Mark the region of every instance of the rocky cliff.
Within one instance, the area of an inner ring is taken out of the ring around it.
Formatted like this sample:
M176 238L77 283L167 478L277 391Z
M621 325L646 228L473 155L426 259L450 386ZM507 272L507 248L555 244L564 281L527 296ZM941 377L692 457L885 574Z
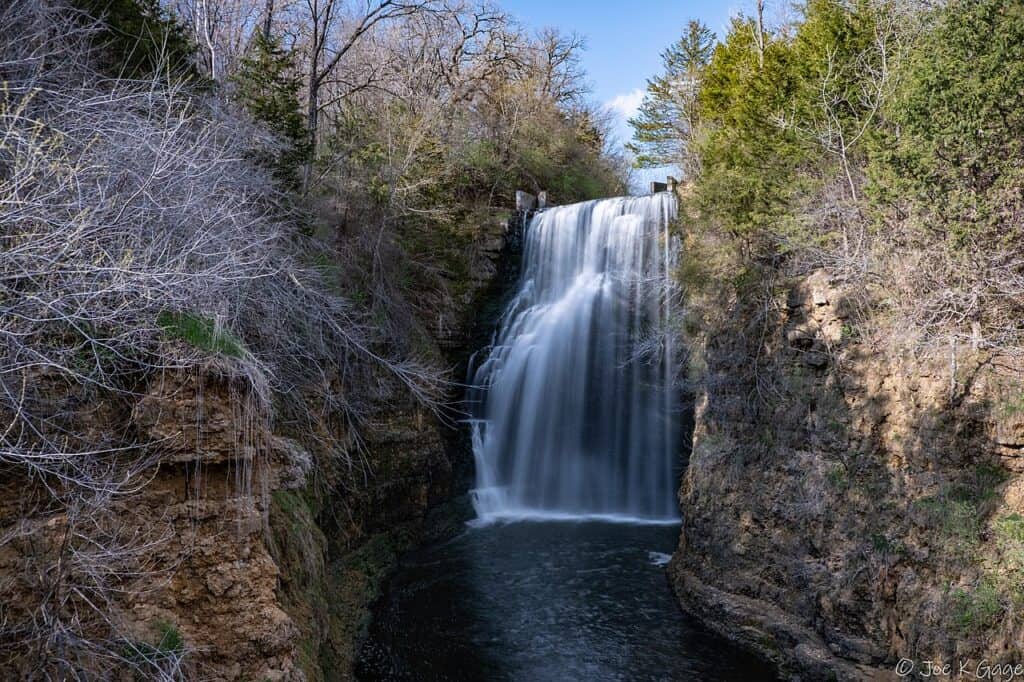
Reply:
M58 414L72 411L98 429L128 433L134 442L150 443L144 485L113 501L103 518L87 519L125 551L115 558L63 551L82 519L67 523L73 511L40 502L50 497L32 492L46 483L0 470L0 676L11 679L39 677L32 652L14 644L33 618L59 608L62 618L73 618L76 607L93 594L77 586L102 582L108 603L91 611L105 613L109 622L88 624L82 629L102 631L116 624L129 667L92 660L69 662L70 670L121 670L126 680L176 670L182 677L215 680L337 680L350 678L356 649L379 585L401 551L422 538L430 511L465 487L468 453L450 415L434 415L415 402L401 383L382 375L374 395L365 397L370 417L356 430L326 420L309 428L323 433L298 433L274 419L274 407L254 394L251 384L234 379L217 358L201 371L184 373L170 369L147 378L132 401L83 406L53 389L54 404L39 408ZM433 352L451 365L465 364L509 275L512 223L502 220L485 224L469 258L469 277L432 335ZM62 646L59 633L35 644L51 653ZM346 456L315 447L317 443L340 445Z
M472 476L472 456L468 434L458 420L461 383L469 356L487 342L501 308L500 302L517 273L519 238L523 216L517 215L485 224L467 257L469 278L452 283L457 295L432 328L430 342L451 369L454 383L447 398L450 406L440 415L430 413L411 399L401 385L391 385L377 398L373 417L360 432L363 468L355 487L344 471L327 474L325 482L297 490L279 490L272 495L270 550L283 570L280 593L283 607L299 623L298 654L307 680L339 680L352 678L359 646L368 626L372 601L401 553L432 535L455 531L471 512L466 495Z
M1024 647L1020 610L1024 600L1024 388L1019 361L960 346L912 354L876 335L869 338L853 320L853 298L821 270L806 278L777 287L766 307L738 301L697 351L706 368L697 401L692 455L680 491L683 526L680 544L670 565L670 577L684 607L726 635L758 651L801 679L890 679L900 659L909 659L920 672L930 663L949 664L954 672L1013 660Z

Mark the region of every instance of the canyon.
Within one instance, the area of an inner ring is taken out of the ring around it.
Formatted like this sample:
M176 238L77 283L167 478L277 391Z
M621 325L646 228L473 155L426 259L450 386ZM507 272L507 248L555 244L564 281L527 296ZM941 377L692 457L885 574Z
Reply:
M679 401L693 403L693 422L682 419L681 535L666 571L682 608L698 623L771 663L783 677L826 680L893 679L897 660L1011 663L1023 636L1020 623L997 605L1016 598L1024 571L1024 459L1024 414L1016 361L967 347L917 356L856 333L851 319L858 303L829 271L819 270L779 286L768 316L743 299L697 334L678 338L703 373L696 391L679 393ZM394 382L386 382L360 435L365 467L358 475L329 467L289 433L275 432L251 390L212 360L200 372L166 372L148 383L134 403L90 406L86 418L99 430L112 423L128 423L139 439L160 444L147 485L116 507L119 521L109 533L147 538L148 567L109 609L136 638L159 651L170 631L189 653L189 674L212 680L328 680L353 678L367 637L380 642L381 598L404 558L460 535L478 513L502 516L484 477L484 512L472 510L470 488L481 483L470 425L427 411ZM513 305L527 217L518 213L481 229L469 286L438 327L435 346L464 374L491 337L506 306ZM34 481L4 478L3 529L9 538L0 551L7 618L22 618L17 605L35 603L33 572L68 532L65 513L39 506ZM616 512L615 504L587 509L559 509L554 515ZM3 668L10 675L28 674L17 656ZM775 675L754 661L739 664L760 675Z

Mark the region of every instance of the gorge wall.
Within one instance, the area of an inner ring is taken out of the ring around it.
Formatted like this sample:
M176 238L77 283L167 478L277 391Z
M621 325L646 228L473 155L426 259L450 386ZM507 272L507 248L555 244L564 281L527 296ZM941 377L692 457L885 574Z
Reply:
M279 595L283 607L300 626L295 648L306 680L351 680L359 648L369 622L371 603L402 552L431 537L456 531L472 513L467 495L472 476L472 453L468 434L455 409L435 416L416 403L402 386L395 385L382 397L372 419L362 432L368 472L354 491L328 482L326 486L310 481L303 490L280 490L273 495L267 547L282 570ZM516 275L522 216L516 213L512 218L492 221L481 231L468 267L469 280L461 283L462 298L453 302L432 333L432 341L451 368L453 384L448 399L457 404L468 357L488 341L507 290Z
M34 678L35 652L14 646L19 626L51 608L68 611L89 594L61 596L56 586L77 584L57 575L103 569L112 594L126 595L103 605L109 619L129 635L124 645L136 667L122 675L148 677L150 659L166 674L168 658L180 658L182 677L215 680L349 680L356 649L379 585L401 551L419 540L427 527L443 529L446 520L425 521L437 506L466 488L470 458L451 414L442 419L423 408L397 380L381 373L378 390L371 398L370 418L356 432L338 433L339 425L317 425L332 436L323 442L344 442L353 460L309 451L294 434L280 431L268 409L252 398L249 385L220 370L215 356L202 371L185 373L167 370L140 387L135 403L83 406L54 386L52 411L88 410L95 429L125 429L139 442L154 443L153 468L143 487L115 502L113 519L101 519L106 536L130 538L141 550L140 569L121 571L102 556L90 567L78 552L67 567L53 559L73 529L66 510L43 504L46 495L32 493L43 483L0 470L0 613L13 646L0 639L0 678ZM468 258L470 276L432 334L433 352L458 367L483 336L516 259L511 252L519 221L494 220L483 226ZM81 660L72 667L95 670L96 660ZM37 646L61 647L53 637Z
M683 521L681 542L670 565L670 577L684 607L715 628L776 662L784 673L803 675L802 679L890 679L900 658L912 659L920 671L926 660L975 667L1011 661L1024 639L1019 612L1024 596L1024 394L1016 361L962 347L914 355L857 334L851 298L824 270L778 287L767 309L747 300L736 303L723 324L706 334L695 354L707 367L697 400L693 452L679 492Z

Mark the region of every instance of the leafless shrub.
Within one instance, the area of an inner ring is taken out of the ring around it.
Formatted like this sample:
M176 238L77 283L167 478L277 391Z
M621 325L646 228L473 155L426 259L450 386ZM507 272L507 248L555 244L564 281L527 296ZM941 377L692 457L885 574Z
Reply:
M245 383L247 420L266 418L279 403L282 418L302 423L332 412L352 428L361 418L358 383L386 374L432 408L443 386L442 376L424 363L394 359L380 350L375 331L356 307L329 291L316 268L302 264L301 255L312 248L296 231L288 207L269 178L246 159L252 144L273 145L272 139L210 98L204 99L161 77L143 83L106 79L91 67L90 28L62 3L15 0L0 7L0 35L19 37L0 46L0 475L42 492L23 501L19 520L4 519L0 546L18 543L36 579L23 586L21 610L0 622L0 663L19 655L33 667L20 672L33 677L75 679L102 676L116 665L143 666L148 677L180 678L182 656L131 655L110 604L140 586L139 576L174 568L150 565L151 551L169 537L170 528L148 519L149 534L132 533L123 518L123 501L146 486L161 455L160 443L142 439L123 418L151 376L167 371L206 372L212 354L221 354L217 368Z

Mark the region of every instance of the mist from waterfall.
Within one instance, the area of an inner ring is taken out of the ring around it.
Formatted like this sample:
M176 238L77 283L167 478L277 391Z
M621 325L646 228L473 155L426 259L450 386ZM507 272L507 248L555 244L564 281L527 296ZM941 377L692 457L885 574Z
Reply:
M673 358L666 295L675 252L667 229L677 210L675 196L666 192L643 197L622 197L551 208L538 213L527 226L524 239L523 269L515 296L504 313L488 356L471 374L471 400L476 418L472 421L476 474L474 504L481 522L505 518L542 517L593 517L658 522L678 521L676 497L678 447Z

